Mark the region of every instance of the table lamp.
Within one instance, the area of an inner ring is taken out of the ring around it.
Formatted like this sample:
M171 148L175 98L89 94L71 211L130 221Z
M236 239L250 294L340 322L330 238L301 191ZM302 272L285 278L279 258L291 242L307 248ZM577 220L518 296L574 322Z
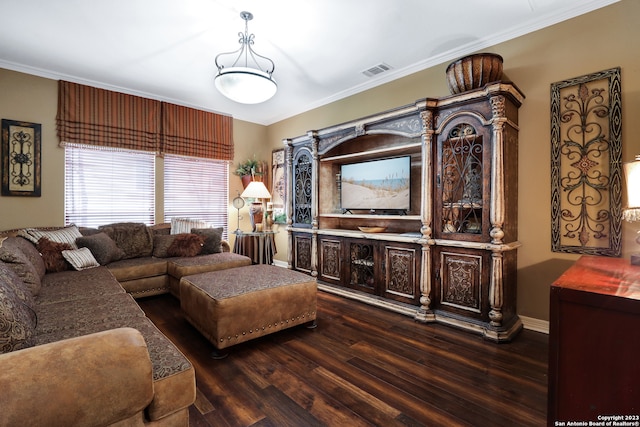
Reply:
M623 219L629 222L633 222L640 221L640 155L636 155L635 160L631 162L624 163L624 170L627 192L627 208L623 210ZM640 265L640 253L633 253L631 256L631 264L636 265ZM636 242L640 245L640 233L636 238Z
M250 198L254 200L249 208L250 218L252 227L252 231L256 231L258 228L262 228L262 225L264 209L263 204L265 199L270 199L271 195L263 183L258 181L251 181L241 195L242 198ZM259 223L261 227L257 227Z

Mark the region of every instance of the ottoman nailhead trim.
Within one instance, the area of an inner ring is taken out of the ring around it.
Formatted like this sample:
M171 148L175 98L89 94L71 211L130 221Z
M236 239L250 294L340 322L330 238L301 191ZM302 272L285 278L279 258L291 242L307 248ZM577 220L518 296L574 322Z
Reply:
M316 312L311 312L305 313L296 317L292 317L289 321L289 318L279 322L277 321L272 324L269 324L265 326L259 326L248 330L249 334L253 334L254 330L257 333L260 329L264 331L265 330L274 327L282 326L289 323L291 319L293 323L296 319L301 320L299 319L304 319L308 316L312 316ZM233 337L228 335L227 341L231 341ZM242 331L242 335L245 336L247 335L247 331ZM240 336L240 334L236 334L235 337L237 340ZM220 343L224 342L224 338L220 338Z

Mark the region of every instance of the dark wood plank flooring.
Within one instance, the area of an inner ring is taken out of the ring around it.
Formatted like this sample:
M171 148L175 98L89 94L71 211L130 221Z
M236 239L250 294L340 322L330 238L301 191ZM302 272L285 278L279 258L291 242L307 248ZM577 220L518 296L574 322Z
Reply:
M512 343L498 344L486 341L477 335L441 325L415 323L411 318L323 292L318 292L318 328L310 329L300 326L235 346L227 359L214 360L209 357L213 346L183 319L177 298L167 295L138 300L140 305L157 326L179 347L195 366L197 382L197 401L190 409L191 426L406 426L543 426L546 420L548 336L525 330Z

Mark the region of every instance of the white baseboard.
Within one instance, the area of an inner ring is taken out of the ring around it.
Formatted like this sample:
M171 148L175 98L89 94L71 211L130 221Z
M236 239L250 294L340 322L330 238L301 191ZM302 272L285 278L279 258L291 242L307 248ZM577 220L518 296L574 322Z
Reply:
M288 268L288 263L286 261L274 260L273 263L273 265L280 267Z
M520 315L520 318L523 324L524 329L532 330L538 332L542 333L549 334L549 321L538 319Z

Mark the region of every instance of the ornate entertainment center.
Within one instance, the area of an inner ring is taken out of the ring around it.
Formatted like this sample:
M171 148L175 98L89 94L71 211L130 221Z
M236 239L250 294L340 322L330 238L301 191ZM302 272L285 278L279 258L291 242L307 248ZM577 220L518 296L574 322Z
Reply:
M492 341L509 341L523 327L516 312L517 212L518 109L525 97L514 84L497 81L477 89L438 99L422 99L413 104L285 140L288 193L287 201L288 267L317 277L320 289L403 313L423 322L440 322L478 332ZM357 187L343 175L345 165L362 164L377 174L377 179ZM409 157L410 170L388 173L373 160ZM343 209L342 200L359 193L365 201L350 202L364 209ZM380 188L382 179L400 184ZM394 209L395 200L401 200L402 209Z

